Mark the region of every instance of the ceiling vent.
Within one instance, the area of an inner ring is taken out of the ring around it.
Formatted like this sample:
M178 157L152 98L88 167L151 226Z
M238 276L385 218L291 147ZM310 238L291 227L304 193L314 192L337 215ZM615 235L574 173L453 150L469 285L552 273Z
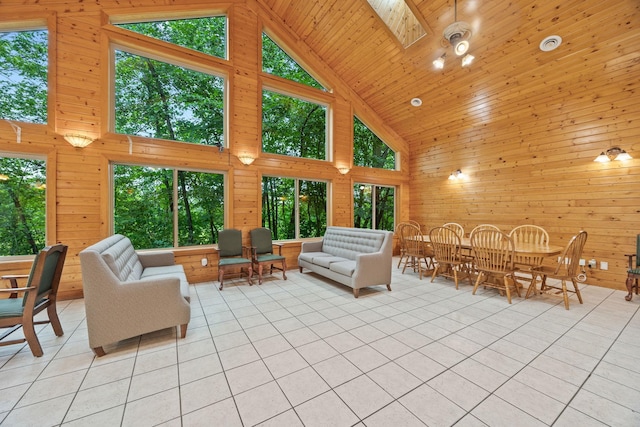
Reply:
M561 44L562 40L561 36L556 35L552 35L545 38L541 41L539 46L540 50L547 52L556 49Z

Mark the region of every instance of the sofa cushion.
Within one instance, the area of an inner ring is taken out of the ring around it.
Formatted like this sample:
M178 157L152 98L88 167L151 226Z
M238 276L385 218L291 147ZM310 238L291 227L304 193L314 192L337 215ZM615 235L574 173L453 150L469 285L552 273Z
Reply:
M131 242L128 238L124 237L106 249L101 254L104 260L115 275L122 281L138 280L141 277L143 270L142 264L140 262Z
M340 262L334 262L329 265L330 270L343 275L351 277L355 271L356 267L356 261L345 260Z
M320 266L327 268L329 268L332 263L345 261L349 261L348 259L341 257L330 256L326 257L318 257L314 259L313 263Z
M348 229L337 227L328 227L323 238L322 252L351 260L355 260L358 254L378 252L382 246L385 235L376 230L358 229Z
M314 263L314 259L322 257L331 257L332 255L322 252L303 252L299 254L299 259L310 263Z

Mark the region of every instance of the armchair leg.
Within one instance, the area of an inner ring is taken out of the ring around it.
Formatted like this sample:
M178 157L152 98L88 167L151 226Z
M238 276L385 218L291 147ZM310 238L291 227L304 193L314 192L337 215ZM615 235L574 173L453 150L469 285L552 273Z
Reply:
M629 275L626 281L626 286L628 291L628 295L624 297L626 301L631 301L633 293L632 293L634 285L634 278L633 276ZM636 283L636 293L637 291L637 282ZM637 281L638 280L636 278L635 281Z
M359 289L354 288L353 291L354 297L357 298L359 297Z
M32 353L36 357L40 357L43 355L43 351L36 334L34 328L33 317L31 316L28 320L23 322L23 333Z
M101 357L105 355L107 355L106 354L102 346L100 346L98 347L92 348L92 350L97 357Z
M52 327L54 331L56 336L63 336L63 330L59 319L57 313L56 305L53 301L47 308L48 316Z
M180 337L185 339L186 335L188 324L184 324L180 325Z
M224 270L225 269L219 268L218 275L218 279L220 283L219 290L222 290L223 288Z

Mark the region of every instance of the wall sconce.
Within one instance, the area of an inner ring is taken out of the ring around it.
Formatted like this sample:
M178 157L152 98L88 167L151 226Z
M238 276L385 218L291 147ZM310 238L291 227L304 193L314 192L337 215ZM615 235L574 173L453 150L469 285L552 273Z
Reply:
M347 174L350 170L350 168L348 167L344 167L344 166L342 167L337 167L337 170L343 175Z
M242 163L245 165L249 165L253 163L255 159L252 155L248 154L241 154L236 157L240 160L241 164Z
M465 176L460 169L458 169L450 174L448 178L450 180L454 180L463 179Z
M64 137L67 142L73 146L77 148L83 148L87 146L95 140L85 135L75 134L65 134Z
M618 147L614 146L601 153L601 154L594 159L595 162L604 163L612 161L610 160L622 161L631 160L632 158L626 151Z

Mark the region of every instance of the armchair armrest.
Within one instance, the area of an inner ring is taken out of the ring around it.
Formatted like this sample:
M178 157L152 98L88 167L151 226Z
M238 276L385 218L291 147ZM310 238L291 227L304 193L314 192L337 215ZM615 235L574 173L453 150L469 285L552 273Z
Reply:
M633 258L636 257L636 254L625 254L624 256L628 257L628 269L630 270L634 268L633 263Z
M29 277L29 275L25 274L16 274L12 275L4 275L0 277L1 279L5 279L10 281L10 286L14 289L18 288L17 279L25 279ZM17 298L18 294L14 290L9 297L10 298Z
M278 248L278 255L282 255L282 249L284 245L285 244L279 243L273 243L272 241L272 245Z
M0 293L14 293L24 291L28 291L36 289L36 287L34 286L30 286L28 287L12 288L8 288L0 289Z
M175 265L175 260L174 255L172 251L146 252L137 252L136 252L141 263L144 268L150 267L154 267L171 265Z

